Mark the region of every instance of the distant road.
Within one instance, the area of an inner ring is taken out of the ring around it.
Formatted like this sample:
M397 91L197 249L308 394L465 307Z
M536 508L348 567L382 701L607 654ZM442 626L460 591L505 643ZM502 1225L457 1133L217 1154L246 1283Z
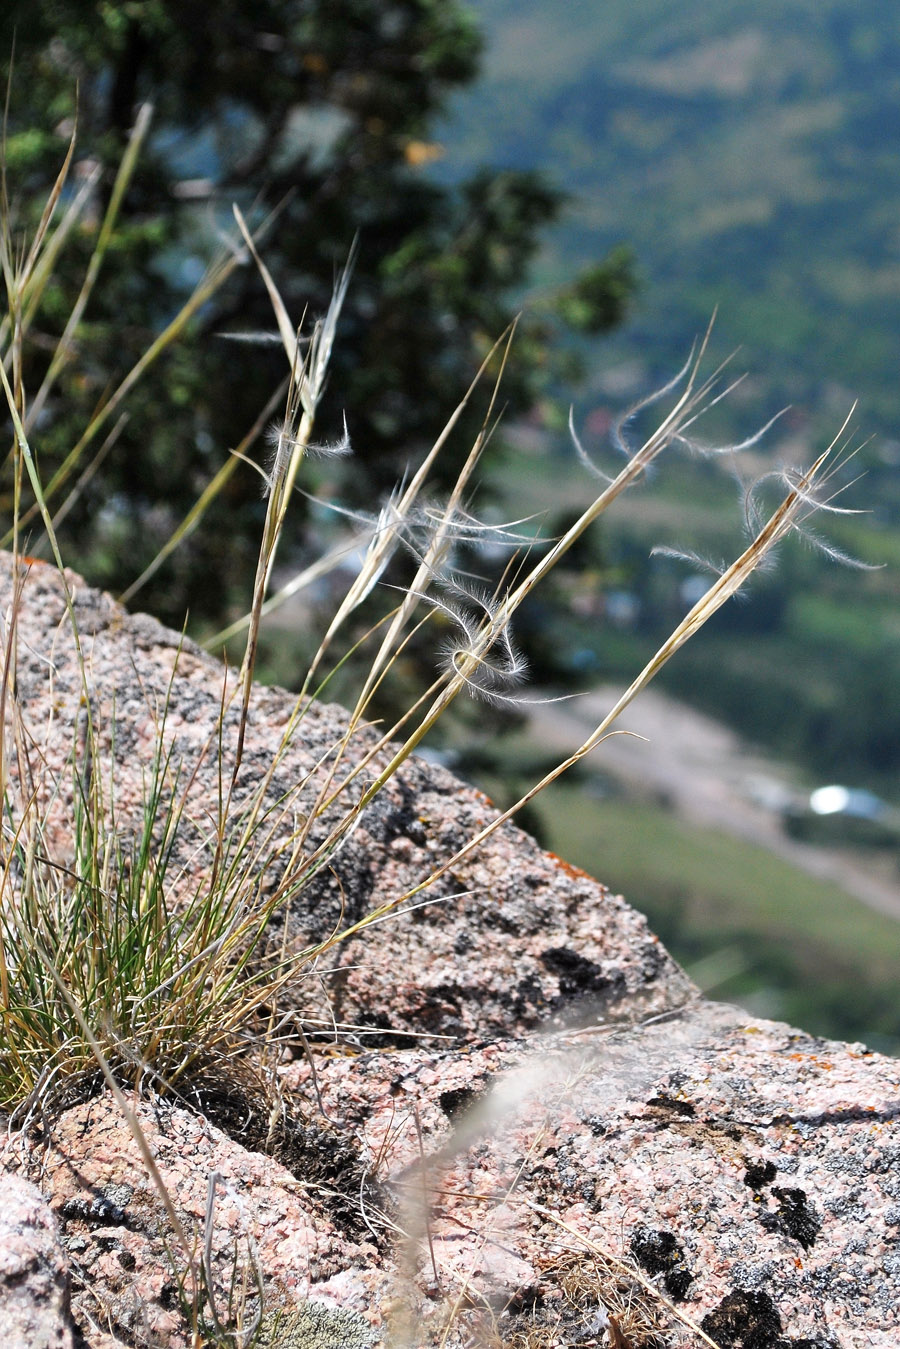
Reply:
M586 762L614 778L636 795L660 799L686 821L723 831L763 847L819 879L834 882L860 902L900 922L900 879L894 862L866 852L828 849L792 840L782 832L778 807L799 793L792 767L749 750L729 728L652 688L644 691L622 716L616 728L636 734L614 736L602 743ZM583 741L615 702L621 689L606 685L587 695L567 701L533 706L529 721L543 749L569 751Z

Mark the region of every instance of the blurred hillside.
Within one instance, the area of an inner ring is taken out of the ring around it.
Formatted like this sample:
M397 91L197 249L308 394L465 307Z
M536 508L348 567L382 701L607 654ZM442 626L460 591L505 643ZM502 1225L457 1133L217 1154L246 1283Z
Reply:
M831 535L844 549L884 570L848 572L797 550L743 608L727 614L670 668L668 686L828 778L837 776L896 795L900 750L900 579L900 408L897 397L900 259L900 13L860 9L849 0L673 7L662 0L571 1L563 11L543 0L478 0L472 7L488 38L483 78L459 98L441 133L448 152L441 171L450 178L482 160L549 171L573 197L538 264L534 294L555 284L563 270L624 240L634 247L643 285L633 318L620 333L585 352L593 374L575 412L588 445L602 453L608 418L676 369L717 306L714 347L718 359L741 347L734 367L752 377L702 430L711 436L745 435L788 403L793 408L767 439L770 457L756 456L755 470L805 459L828 443L856 399L865 478L844 500L871 513L838 519ZM653 499L637 497L593 564L634 607L635 618L598 641L596 613L573 640L584 665L613 678L625 672L637 648L646 649L689 590L691 577L647 553L658 541L719 555L729 544L727 521L736 518L732 486L699 465L654 484ZM569 471L558 414L549 408L542 427L531 428L519 474L530 481L553 450L552 492L564 510Z
M707 7L674 7L664 1L571 0L564 12L543 0L476 0L473 8L487 35L482 79L461 97L445 135L452 138L454 163L486 159L512 166L546 168L576 197L543 262L546 279L576 252L589 255L622 238L636 246L645 280L645 305L622 350L639 351L651 367L668 362L719 305L719 340L725 349L740 343L749 367L766 370L773 410L785 402L824 408L831 417L859 396L872 430L897 435L895 395L900 312L900 15L887 7L875 14L847 0L792 0L755 4L734 0Z

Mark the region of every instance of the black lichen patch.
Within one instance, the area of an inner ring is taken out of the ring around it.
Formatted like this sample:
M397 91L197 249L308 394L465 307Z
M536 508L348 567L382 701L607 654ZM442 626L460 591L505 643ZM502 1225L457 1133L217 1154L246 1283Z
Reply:
M597 964L568 947L553 947L544 951L540 958L546 969L558 978L561 995L568 997L580 995L602 993L608 991L612 982Z
M544 989L538 977L533 972L523 977L499 994L500 1005L516 1020L525 1019L533 1023L546 1009L548 1004Z
M829 1336L812 1338L782 1336L782 1319L769 1294L738 1288L725 1297L716 1309L702 1319L701 1328L723 1349L841 1349L839 1342Z
M631 1237L630 1248L635 1260L651 1275L662 1275L665 1288L671 1298L678 1301L685 1297L694 1277L686 1267L684 1252L672 1233L662 1230L639 1227Z
M130 1226L129 1214L122 1201L126 1204L131 1197L131 1188L123 1185L112 1188L118 1193L94 1193L90 1198L86 1195L79 1195L68 1198L61 1206L59 1212L63 1219L81 1221L92 1227L109 1225L122 1226Z
M666 1092L661 1092L647 1101L648 1105L666 1109L679 1115L687 1117L692 1117L696 1115L696 1108L690 1101L679 1099Z
M468 1114L483 1094L469 1086L459 1086L461 1087L448 1089L440 1093L438 1098L440 1106L447 1118L453 1123L458 1123L464 1116Z
M747 1158L744 1178L744 1183L750 1188L755 1191L762 1189L773 1181L777 1174L777 1168L771 1161L753 1160Z
M701 1322L701 1329L723 1349L785 1349L785 1341L781 1340L782 1324L781 1318L770 1296L765 1293L737 1288L726 1296L714 1310L705 1316Z
M800 1188L772 1187L771 1194L778 1202L778 1206L774 1212L768 1212L762 1215L762 1223L767 1230L781 1232L796 1240L806 1251L814 1244L821 1227L821 1222L808 1200L806 1193Z

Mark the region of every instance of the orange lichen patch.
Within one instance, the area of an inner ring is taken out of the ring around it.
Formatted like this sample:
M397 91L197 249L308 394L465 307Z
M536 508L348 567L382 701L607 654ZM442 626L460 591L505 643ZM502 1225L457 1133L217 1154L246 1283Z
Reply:
M570 879L585 879L592 880L589 874L584 870L566 861L553 852L548 852L547 855L559 869L563 871Z
M809 1063L825 1071L832 1071L834 1066L831 1061L820 1058L813 1054L794 1053L788 1056L794 1061Z

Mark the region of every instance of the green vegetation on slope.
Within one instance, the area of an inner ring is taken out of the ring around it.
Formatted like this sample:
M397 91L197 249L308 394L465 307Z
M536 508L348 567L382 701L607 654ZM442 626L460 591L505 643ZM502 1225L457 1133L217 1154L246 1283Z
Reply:
M739 0L703 7L615 0L599 5L573 0L564 13L544 0L477 0L473 7L489 38L483 80L461 99L445 131L454 159L548 168L576 199L544 265L547 276L570 257L623 238L635 245L646 279L643 319L632 327L627 349L657 367L720 305L721 341L743 344L750 366L766 369L773 402L809 402L834 381L859 395L881 429L896 433L896 342L900 305L900 251L896 231L900 185L900 22L894 13L867 14L850 0L763 0L755 5ZM779 371L770 370L772 352L790 358Z
M704 977L698 963L720 955L726 967L735 951L740 951L735 970L712 990L717 997L731 998L824 1035L862 1038L890 1050L900 1046L900 1017L896 997L896 971L900 963L900 924L859 904L836 886L815 879L763 849L715 831L689 826L659 807L615 800L593 801L570 785L551 788L536 804L548 845L624 894L647 918L678 960Z
M483 79L460 99L443 130L453 173L485 156L512 167L548 167L574 198L539 266L542 284L552 285L562 266L626 239L634 246L644 283L634 321L595 354L593 381L575 414L588 448L604 452L603 421L677 367L717 306L714 348L721 356L740 346L736 369L751 371L751 412L739 396L698 429L706 437L743 435L789 402L793 411L771 432L756 467L809 457L832 436L857 397L862 435L874 435L857 460L866 475L845 502L872 512L841 524L839 545L885 571L847 574L799 551L781 559L780 571L741 612L733 608L664 676L668 687L822 774L896 795L900 750L900 633L896 617L900 595L900 402L896 396L900 301L900 18L890 10L866 12L849 0L733 0L707 7L573 0L564 13L544 0L475 0L488 40ZM646 558L651 545L661 541L717 556L724 546L714 516L731 519L727 485L715 496L700 470L684 479L661 474L652 500L635 498L607 535L605 579L639 595L643 608L635 640L654 641L661 601L678 593L672 562ZM606 674L606 635L598 623L592 636L581 631L572 645L593 647ZM547 444L562 447L565 433L547 421ZM564 472L559 456L551 461L555 497Z

